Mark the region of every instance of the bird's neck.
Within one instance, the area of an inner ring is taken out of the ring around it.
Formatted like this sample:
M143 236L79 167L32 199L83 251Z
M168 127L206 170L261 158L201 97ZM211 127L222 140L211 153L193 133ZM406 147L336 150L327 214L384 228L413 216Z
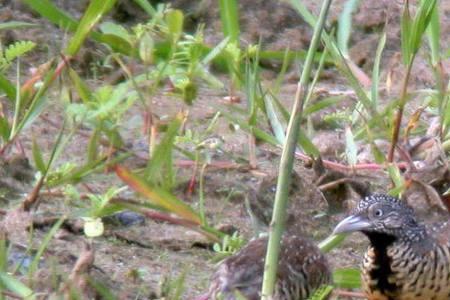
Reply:
M391 283L388 279L393 272L391 266L392 258L388 254L388 247L397 241L397 239L395 236L381 233L367 232L363 233L368 236L371 245L373 249L374 258L373 265L377 267L371 269L369 274L370 278L376 282L376 289L381 291L386 294L394 294L398 288L395 283Z
M405 228L401 234L395 235L385 233L363 232L369 238L372 249L373 247L374 256L374 260L373 264L377 267L370 270L370 277L375 280L378 290L383 291L388 295L395 295L398 291L399 287L394 283L389 281L388 279L393 272L391 265L393 257L389 256L389 248L394 244L408 244L417 254L429 251L432 241L429 237L424 226L420 225L409 228Z

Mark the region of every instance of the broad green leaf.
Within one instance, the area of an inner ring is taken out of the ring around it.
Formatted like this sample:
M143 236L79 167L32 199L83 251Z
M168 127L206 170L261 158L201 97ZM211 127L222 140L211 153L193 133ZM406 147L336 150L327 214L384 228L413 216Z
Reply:
M153 38L147 33L145 33L141 38L139 42L139 56L144 63L147 64L152 64L154 60L154 53L155 47Z
M174 40L176 40L181 36L183 28L184 16L182 11L181 10L173 9L175 10L171 10L166 14L165 19L167 25L169 30L169 33L173 36Z
M103 34L109 35L113 35L117 36L131 44L132 44L131 38L129 32L123 26L113 22L107 21L108 22L103 22L100 26L100 30L101 30Z
M16 97L16 89L15 85L8 80L4 75L0 73L0 90L2 90L6 95L8 100L12 102L15 101Z

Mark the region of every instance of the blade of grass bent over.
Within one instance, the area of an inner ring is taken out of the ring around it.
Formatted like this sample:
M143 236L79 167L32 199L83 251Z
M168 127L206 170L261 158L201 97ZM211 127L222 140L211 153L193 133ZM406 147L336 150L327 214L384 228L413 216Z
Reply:
M161 207L166 210L171 212L183 218L199 225L201 224L201 219L195 211L189 206L183 202L178 199L174 196L166 191L149 185L143 180L137 176L131 173L127 168L120 166L116 166L115 169L117 175L129 186L134 190L139 193L146 197L149 201Z

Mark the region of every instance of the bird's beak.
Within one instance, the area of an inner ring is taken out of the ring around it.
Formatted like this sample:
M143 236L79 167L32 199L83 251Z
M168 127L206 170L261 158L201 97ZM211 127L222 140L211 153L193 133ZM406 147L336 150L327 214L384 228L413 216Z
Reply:
M337 234L348 233L365 230L370 228L372 226L368 219L366 217L358 215L351 215L340 222L335 228L333 232L333 234Z

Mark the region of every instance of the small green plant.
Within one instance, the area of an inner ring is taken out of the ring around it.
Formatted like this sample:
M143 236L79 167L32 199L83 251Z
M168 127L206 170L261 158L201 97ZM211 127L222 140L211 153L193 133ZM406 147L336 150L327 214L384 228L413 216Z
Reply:
M162 299L169 299L178 300L183 299L183 292L185 288L185 282L186 272L188 271L183 271L181 274L174 279L172 279L169 277L164 277L160 285L161 291L160 295Z
M117 188L111 187L102 195L88 193L87 197L90 201L89 206L84 209L81 217L84 222L83 226L85 235L90 238L99 236L103 235L104 231L104 226L102 218L113 214L124 209L119 205L110 203L110 200L125 189L123 188Z
M242 236L240 236L238 232L235 232L231 235L225 235L222 240L221 243L216 243L213 245L213 249L216 253L216 254L213 259L213 261L219 261L235 253L242 248L245 242L245 241Z
M17 41L12 44L8 45L5 49L0 48L0 72L5 72L6 69L11 65L14 60L24 55L34 49L36 45L34 42L28 41Z

